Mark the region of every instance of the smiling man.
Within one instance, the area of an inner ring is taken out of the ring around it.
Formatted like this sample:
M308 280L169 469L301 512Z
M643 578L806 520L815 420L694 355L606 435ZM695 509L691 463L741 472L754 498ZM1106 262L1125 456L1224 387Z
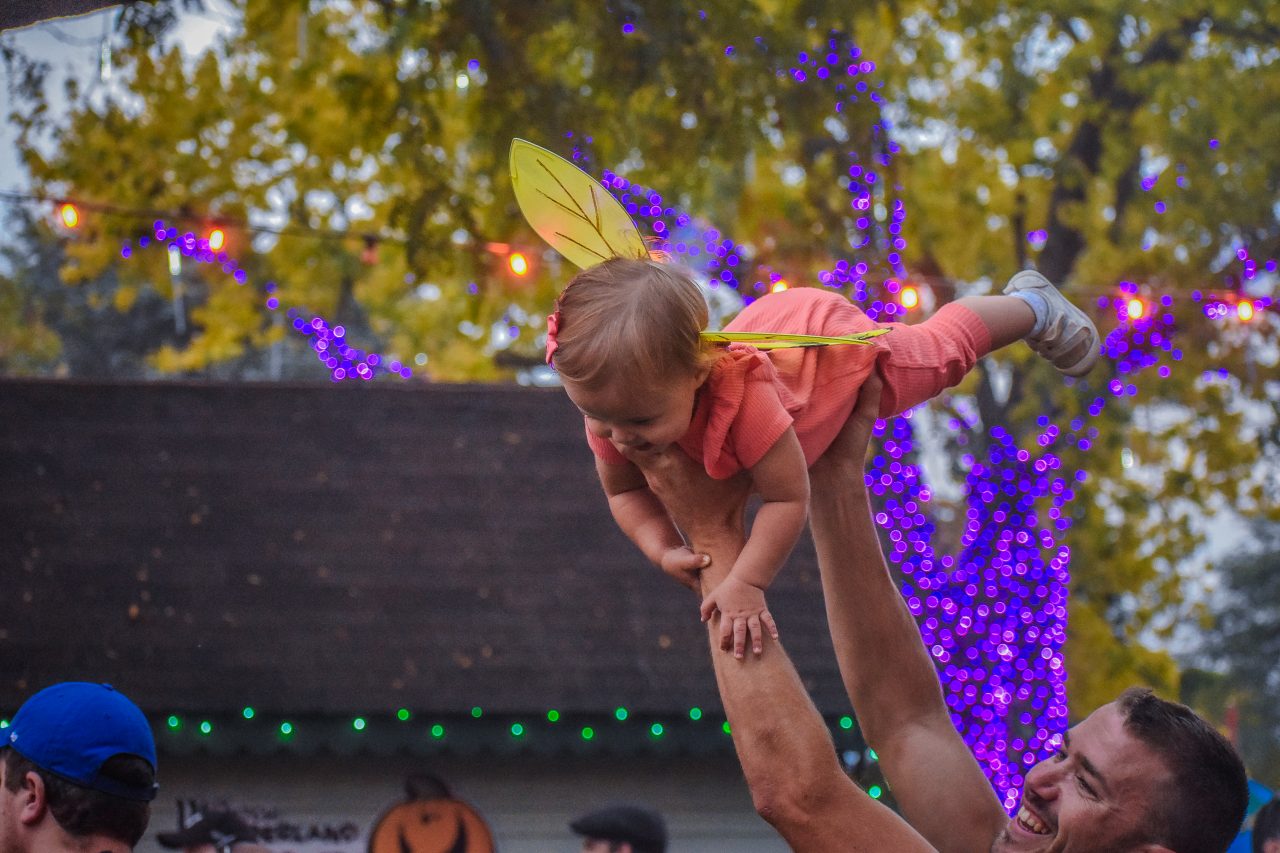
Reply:
M1020 807L1012 819L1003 811L982 771L951 722L934 666L884 561L866 495L864 459L878 405L877 382L865 385L857 409L832 449L812 469L811 523L821 571L829 624L841 674L867 742L874 747L902 812L902 818L860 790L839 767L829 733L780 644L769 644L761 657L738 660L719 651L715 624L710 627L713 666L742 767L759 813L798 851L946 851L1136 853L1223 853L1240 827L1248 797L1243 764L1224 738L1189 709L1136 688L1093 712L1064 735L1060 751L1029 770ZM712 481L676 449L636 462L695 550L712 557L700 576L704 593L723 579L744 541L742 510L748 486L743 480Z
M1186 707L1162 700L1147 690L1134 688L1100 708L1064 735L1061 751L1028 772L1021 807L996 838L993 851L1035 851L1052 849L1214 851L1226 850L1238 830L1247 798L1240 761L1226 740Z

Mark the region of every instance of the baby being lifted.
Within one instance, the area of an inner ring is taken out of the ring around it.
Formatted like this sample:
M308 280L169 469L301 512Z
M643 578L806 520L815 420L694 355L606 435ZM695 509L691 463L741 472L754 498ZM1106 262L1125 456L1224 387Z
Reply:
M761 351L745 344L717 345L703 338L709 312L697 284L679 267L654 261L617 258L583 270L564 290L548 323L547 361L557 369L567 394L581 412L613 518L645 555L669 574L680 576L702 567L705 558L690 551L633 460L677 445L716 479L747 470L762 501L747 543L726 579L705 597L700 608L704 622L719 611L721 647L742 658L748 641L756 655L762 652L764 633L779 636L764 595L804 528L808 509L808 468L825 452L851 413L863 381L875 370L884 381L880 416L898 414L958 383L981 356L1022 338L1068 376L1087 373L1099 355L1100 338L1092 322L1037 272L1015 274L1002 296L969 297L949 304L917 325L877 324L840 294L819 288L795 288L758 299L729 324L726 331L842 336L886 327L892 331L867 345L834 345Z

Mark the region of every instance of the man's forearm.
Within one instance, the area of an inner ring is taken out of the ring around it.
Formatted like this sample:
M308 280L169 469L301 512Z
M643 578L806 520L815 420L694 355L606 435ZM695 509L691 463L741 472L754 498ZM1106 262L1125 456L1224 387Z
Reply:
M712 664L739 758L758 811L801 853L860 850L931 851L922 838L888 809L862 792L841 770L824 721L813 706L793 666L777 642L766 642L762 655L738 659L719 650L719 630L714 618L708 625ZM724 579L744 546L743 510L748 484L744 476L716 482L678 449L639 460L648 484L687 535L694 550L712 558L700 577L706 592Z
M815 469L810 519L819 562L830 629L841 673L866 741L878 751L886 777L908 822L942 850L986 849L1007 818L986 779L950 720L934 665L920 638L919 630L887 568L871 516L861 461L865 440L855 453Z
M895 814L862 792L840 768L827 726L810 699L794 667L779 642L767 642L762 655L739 660L719 649L719 627L714 618L709 626L709 643L717 682L739 758L757 809L796 851L933 851L931 846ZM702 575L704 594L722 580L738 551L731 539L701 540L694 538L694 549L712 556L711 566Z
M938 677L920 637L919 630L887 568L872 520L860 462L841 463L840 475L816 482L811 521L829 622L840 670L863 732L878 741L902 727L905 718L913 714L946 714Z

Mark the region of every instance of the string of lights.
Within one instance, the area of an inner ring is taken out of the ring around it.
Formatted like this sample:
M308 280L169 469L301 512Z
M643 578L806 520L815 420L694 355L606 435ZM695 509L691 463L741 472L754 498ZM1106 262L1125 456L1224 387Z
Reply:
M81 226L81 210L137 220L188 223L203 227L211 249L220 250L230 229L255 234L362 242L368 262L376 260L376 246L382 243L408 245L407 237L379 231L338 230L298 224L275 227L223 215L185 213L155 208L129 207L62 196L0 190L0 201L53 204L64 227L71 230ZM910 271L904 267L900 278L884 277L879 283L898 296L897 304L907 315L923 305L922 288L958 295L974 289L971 284L943 276ZM1272 299L1254 299L1238 288L1210 288L1185 290L1161 289L1161 295L1172 299L1239 306L1238 317L1247 323L1263 310L1278 310ZM484 241L474 244L481 252L506 258L510 273L523 277L532 271L531 250L498 241ZM872 273L866 263L837 261L832 269L819 272L818 281L829 286L839 286ZM712 273L721 265L727 270L750 263L747 254L720 253L714 236L707 240L704 250L723 257L724 261L710 263ZM632 199L630 182L607 171L604 182L618 191L633 216L642 209ZM1100 298L1100 306L1117 288L1072 286L1072 294ZM697 250L687 241L669 240L658 243L673 254L697 257ZM777 292L793 285L777 273L767 282L757 282L756 292ZM660 217L649 223L660 234L667 228ZM1263 268L1275 274L1278 263L1272 258ZM725 282L738 289L742 289L736 275ZM900 207L894 213L897 224L906 216ZM647 197L654 192L637 186L634 190ZM1142 300L1139 292L1135 291L1131 299ZM1132 311L1143 311L1135 300Z
M303 236L329 240L375 240L379 242L406 243L406 237L376 232L329 229L297 224L275 227L254 223L244 219L217 214L202 214L152 208L131 207L70 197L11 191L0 191L0 199L17 203L43 203L55 205L59 212L59 217L68 228L78 227L82 210L145 222L160 220L178 223L189 223L211 228L231 228L248 233L281 236Z

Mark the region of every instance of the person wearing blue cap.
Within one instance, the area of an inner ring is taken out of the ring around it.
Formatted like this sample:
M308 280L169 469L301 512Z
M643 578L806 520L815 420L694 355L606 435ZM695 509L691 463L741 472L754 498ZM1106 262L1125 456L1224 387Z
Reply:
M54 853L60 851L103 853L129 853L145 831L150 817L150 803L156 795L156 751L151 728L139 707L109 685L67 681L47 688L30 697L0 734L0 853Z
M667 842L667 830L662 817L655 812L638 806L621 804L606 807L581 816L570 823L571 830L583 838L582 853L665 853Z

